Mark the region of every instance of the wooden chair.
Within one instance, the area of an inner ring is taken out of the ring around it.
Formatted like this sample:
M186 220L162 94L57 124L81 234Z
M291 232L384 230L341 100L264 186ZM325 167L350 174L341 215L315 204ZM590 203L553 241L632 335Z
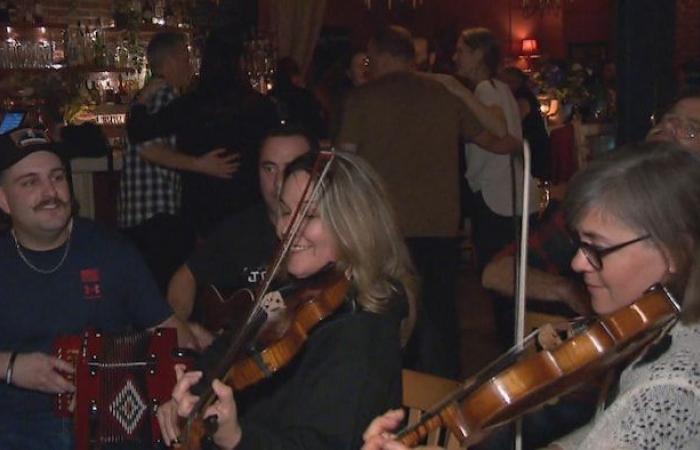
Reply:
M410 370L404 369L402 373L403 391L403 406L407 413L409 427L418 422L422 413L429 409L458 388L462 384L456 381ZM449 450L456 450L461 448L459 441L445 427L434 431L428 436L426 445L443 447Z

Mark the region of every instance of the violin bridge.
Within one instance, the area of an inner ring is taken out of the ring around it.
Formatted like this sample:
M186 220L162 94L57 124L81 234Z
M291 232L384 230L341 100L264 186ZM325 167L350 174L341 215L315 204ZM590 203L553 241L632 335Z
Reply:
M539 344L544 350L549 351L553 350L563 343L563 341L554 328L551 324L545 324L539 328L538 335L537 339Z
M265 295L261 300L260 306L264 310L267 315L268 320L274 320L285 314L286 314L287 307L281 295L278 291L272 291Z

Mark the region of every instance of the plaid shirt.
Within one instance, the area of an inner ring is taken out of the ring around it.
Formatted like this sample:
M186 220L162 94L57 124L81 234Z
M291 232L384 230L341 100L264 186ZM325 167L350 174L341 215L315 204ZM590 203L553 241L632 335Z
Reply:
M571 240L565 219L564 212L559 203L552 202L543 217L538 228L528 237L528 265L551 274L563 276L575 276L570 264L577 251L577 247ZM512 243L499 252L492 260L505 256L511 256L516 254L516 244Z
M551 274L573 279L580 279L580 275L576 274L571 267L571 262L578 249L571 239L561 204L557 202L552 202L545 212L538 227L528 238L528 266L538 269ZM563 303L538 300L534 298L527 298L527 307L528 311L540 312L571 317L577 314ZM512 243L499 252L492 260L505 256L516 256L516 244Z
M171 135L166 137L160 138L134 145L129 144L124 160L121 179L119 203L119 228L135 227L159 213L179 214L181 206L181 174L177 171L151 163L142 158L139 153L144 148L154 143L164 143L175 149L175 136ZM154 94L147 106L149 113L155 113L173 100L177 95L171 86L165 86Z

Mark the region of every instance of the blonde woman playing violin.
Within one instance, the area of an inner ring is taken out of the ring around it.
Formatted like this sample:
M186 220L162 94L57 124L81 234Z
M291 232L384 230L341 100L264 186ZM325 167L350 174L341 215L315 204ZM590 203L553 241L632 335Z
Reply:
M572 180L565 202L568 223L576 235L579 249L571 263L573 269L581 274L590 295L593 309L599 315L611 314L635 302L654 283L663 283L682 305L680 318L665 338L660 340L625 368L620 377L616 395L608 397L608 406L587 425L549 446L553 449L700 449L700 304L700 161L700 157L670 143L647 143L620 149L605 158L592 163ZM398 425L400 413L392 411L375 420L366 432L364 450L402 450L407 448L393 441L385 433Z
M217 381L212 386L219 399L204 413L218 417L218 430L213 437L215 443L223 449L354 450L362 446L362 433L373 417L390 407L397 407L401 400L401 362L402 326L411 321L414 309L415 281L408 254L398 231L382 183L374 171L360 157L340 152L335 157L325 178L320 183L320 198L312 204L286 258L286 272L298 279L306 279L331 264L350 279L350 287L346 302L335 314L312 329L301 353L278 373L245 391L233 393L230 387ZM180 434L176 419L189 415L196 399L188 389L202 377L199 372L184 373L183 368L177 368L179 381L173 393L173 400L159 407L158 418L167 444L173 443ZM277 232L281 238L309 180L312 161L307 155L288 166L281 190Z

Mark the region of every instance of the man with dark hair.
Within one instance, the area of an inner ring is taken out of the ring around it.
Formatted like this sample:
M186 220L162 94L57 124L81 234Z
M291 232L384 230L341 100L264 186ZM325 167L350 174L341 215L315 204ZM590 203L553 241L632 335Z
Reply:
M0 449L40 449L73 450L73 422L57 417L54 411L55 394L74 392L76 387L65 376L74 372L72 365L53 355L53 343L58 336L79 335L90 329L112 334L158 327L176 327L182 344L192 344L192 337L183 323L174 317L171 309L161 296L139 254L122 236L104 229L86 219L75 217L65 166L43 132L30 129L21 129L0 137L0 209L11 218L11 229L0 236L0 336Z
M171 275L193 249L194 233L181 216L181 170L193 171L216 177L227 178L236 170L235 155L224 155L224 150L215 150L198 157L176 151L175 135L171 135L129 146L125 156L121 179L119 205L119 226L134 242L144 256L163 293ZM183 88L189 84L192 74L188 48L184 36L178 33L162 32L152 38L147 48L148 61L154 78L160 86L146 104L149 113L155 113L173 100Z
M418 362L409 362L414 368L456 378L458 372L458 335L454 302L454 291L459 252L457 238L459 218L459 181L458 138L474 141L495 152L508 153L518 149L520 143L510 137L498 138L485 130L470 109L438 82L413 72L415 54L410 32L402 27L392 26L379 30L368 43L369 70L373 80L348 94L337 141L341 148L348 150L354 149L371 164L385 180L396 209L399 223L422 279L424 310L418 324ZM428 342L419 336L421 332L438 332L442 335L439 343Z
M215 228L201 248L184 264L178 268L169 283L167 298L178 316L184 320L189 320L193 311L197 289L212 285L218 288L233 289L254 288L262 278L275 246L276 238L274 227L278 207L277 196L286 166L298 157L310 151L318 151L318 140L294 125L271 130L262 142L258 167L259 185L264 202L249 208L224 220Z

